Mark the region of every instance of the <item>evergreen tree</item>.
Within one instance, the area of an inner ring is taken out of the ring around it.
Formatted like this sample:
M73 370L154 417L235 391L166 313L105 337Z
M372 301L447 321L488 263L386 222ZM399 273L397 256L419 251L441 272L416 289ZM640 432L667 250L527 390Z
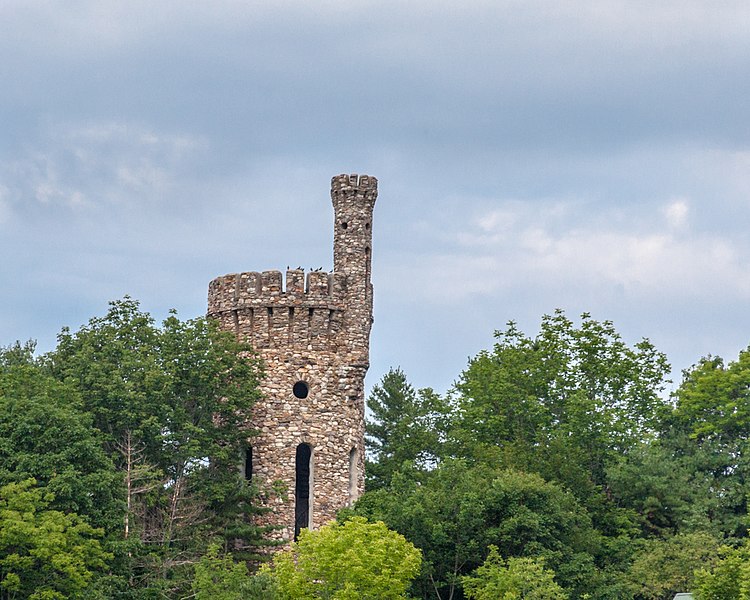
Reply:
M422 470L434 467L439 460L443 439L442 433L447 412L445 402L430 388L416 390L410 385L402 369L390 369L374 388L366 402L371 415L366 424L366 446L369 456L366 466L367 487L372 490L385 487L390 483L392 477L405 463Z

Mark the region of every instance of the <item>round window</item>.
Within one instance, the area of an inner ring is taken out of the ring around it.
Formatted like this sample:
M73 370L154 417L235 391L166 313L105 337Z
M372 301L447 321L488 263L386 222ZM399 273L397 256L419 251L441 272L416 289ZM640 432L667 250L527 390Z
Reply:
M293 386L293 392L294 396L300 399L304 399L308 396L309 390L308 384L303 381L297 381Z

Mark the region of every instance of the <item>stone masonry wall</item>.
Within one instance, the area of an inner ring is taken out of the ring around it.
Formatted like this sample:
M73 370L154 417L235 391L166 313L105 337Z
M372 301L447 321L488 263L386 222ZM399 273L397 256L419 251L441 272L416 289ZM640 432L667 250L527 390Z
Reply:
M316 528L334 518L337 511L351 502L364 491L364 378L369 366L369 337L372 320L371 253L373 208L377 197L377 179L368 176L340 175L332 179L331 193L334 209L334 270L330 273L287 270L284 282L280 271L248 272L218 277L209 284L208 315L219 320L223 328L252 344L265 363L266 375L261 387L263 398L254 408L248 422L259 434L248 439L252 449L252 473L263 486L282 481L286 490L281 496L269 496L266 503L274 509L266 521L282 526L278 537L291 541L295 531L296 477L296 455L298 444L308 444L312 451L310 462L309 526ZM307 396L299 399L292 390L298 381L306 384Z

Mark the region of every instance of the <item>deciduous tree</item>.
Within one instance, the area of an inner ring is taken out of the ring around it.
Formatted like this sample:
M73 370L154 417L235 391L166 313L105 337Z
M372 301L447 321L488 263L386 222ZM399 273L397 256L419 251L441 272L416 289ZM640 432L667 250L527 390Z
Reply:
M104 569L109 555L103 551L97 537L101 537L102 531L94 529L73 513L66 514L48 507L53 495L37 487L33 478L21 482L8 484L0 487L0 599L59 600L77 597L90 585L96 573Z
M611 322L595 320L585 312L578 327L560 310L542 318L540 333L533 338L523 334L512 321L504 331L496 332L497 341L492 351L483 351L473 358L459 380L456 397L458 412L454 434L458 454L538 472L546 479L564 483L584 501L596 493L596 486L607 488L607 468L621 456L656 433L671 407L661 396L669 368L666 358L645 338L631 347L625 343Z
M204 318L182 321L172 314L160 326L132 300L128 298L112 303L106 316L93 318L77 332L62 331L57 349L47 358L52 374L79 393L82 407L93 416L94 425L104 433L105 445L123 480L129 511L120 522L121 536L130 538L126 571L134 586L186 586L190 566L216 537L233 546L239 557L250 558L260 541L260 532L247 517L256 510L253 502L254 488L239 475L241 449L252 434L246 421L258 392L259 365L248 347Z
M273 573L278 581L280 596L283 600L394 600L406 597L406 591L411 581L419 571L422 553L401 535L388 529L382 522L369 522L361 517L355 517L342 523L334 522L322 527L317 531L303 530L297 542L290 549L274 556Z
M569 597L554 580L554 572L544 568L542 560L529 558L510 558L504 561L495 546L490 546L489 555L483 564L475 570L473 574L462 578L466 597L470 600L565 600Z

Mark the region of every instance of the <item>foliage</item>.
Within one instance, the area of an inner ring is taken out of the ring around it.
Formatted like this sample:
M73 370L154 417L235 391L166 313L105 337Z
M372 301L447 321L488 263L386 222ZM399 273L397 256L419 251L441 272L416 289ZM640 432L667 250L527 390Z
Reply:
M343 523L333 522L316 531L303 530L291 549L277 554L273 562L273 572L278 581L280 596L283 600L311 600L317 598L335 600L384 600L404 598L410 582L420 570L421 553L402 536L390 530L381 522L368 523L363 517L354 517Z
M20 366L27 366L36 364L35 354L36 342L31 339L23 344L18 341L7 347L0 347L0 372L4 372L13 367Z
M521 468L531 468L578 491L590 491L589 481L597 485L606 485L606 468L620 455L654 434L669 407L660 397L669 367L664 355L645 339L629 348L609 321L598 322L584 312L579 328L559 310L552 315L543 317L540 332L534 339L526 336L511 322L505 331L496 332L497 341L491 353L484 351L470 361L457 386L459 411L455 433L462 454L498 456L492 449L498 448L505 463Z
M367 487L372 490L388 486L393 475L405 463L410 463L422 469L429 469L437 463L442 442L441 436L447 409L440 397L428 388L415 391L401 369L391 369L372 390L366 404L372 417L366 423L366 447L373 460L367 462Z
M692 451L704 463L698 467L710 478L706 490L706 497L711 498L713 507L713 519L726 535L741 537L747 533L748 487L750 480L750 356L750 348L740 353L738 359L726 365L720 357L706 357L691 368L684 371L682 383L676 393L677 402L674 417L674 426L687 431L692 440Z
M38 487L32 478L21 482L8 484L0 487L0 599L27 598L31 600L60 600L76 596L89 586L96 572L105 568L109 555L103 551L97 538L103 533L83 522L75 513L67 514L48 508L53 497Z
M590 518L572 495L553 483L546 482L537 475L509 470L493 470L483 466L470 467L463 461L445 461L422 481L410 478L404 473L397 475L390 489L365 494L355 506L355 512L373 519L381 519L390 527L401 533L424 552L424 567L414 592L426 597L451 598L460 590L461 578L481 565L490 545L497 545L505 556L543 557L552 568L558 571L561 583L573 589L597 587L601 577L591 559L599 551L599 537L592 528Z
M646 600L672 599L676 593L693 589L693 578L695 570L712 565L716 561L719 545L716 539L706 533L689 533L674 536L665 540L659 539L642 540L639 551L634 555L634 560L628 575L634 594L639 598Z
M91 426L91 417L82 412L80 398L73 387L57 381L28 355L21 360L18 345L10 352L16 356L10 361L8 351L0 351L0 363L5 365L0 370L0 485L33 478L52 495L51 508L67 512L75 512L96 527L114 527L121 523L124 505L121 501L121 481L114 469L112 462L102 448L100 433Z
M742 547L736 548L724 547L721 551L721 558L712 569L702 569L695 574L694 593L697 600L750 600L750 546L747 542Z
M649 536L668 537L680 532L703 531L711 528L711 520L716 519L719 507L710 490L713 479L706 469L706 463L715 461L716 457L707 454L693 442L677 430L673 430L658 439L635 447L607 469L610 495L620 504L635 511L638 515L643 534Z
M239 468L241 449L251 434L245 420L258 393L259 365L249 349L206 319L181 321L172 313L160 327L132 299L112 302L106 316L93 318L77 332L62 331L57 349L45 359L51 374L78 393L82 409L91 415L94 426L103 433L105 449L124 483L122 497L125 508L120 517L118 537L127 543L116 562L131 589L154 589L165 595L188 589L191 567L215 537L233 545L241 558L252 558L262 534L247 518L255 511L254 498L256 491L241 478Z
M738 360L733 361L726 365L720 357L710 357L704 358L691 368L685 371L683 381L677 393L678 403L676 413L679 420L689 423L694 436L700 439L711 438L721 440L728 444L749 440L750 430L750 348L739 354Z
M701 599L750 598L750 553L746 544L750 471L750 347L734 363L708 356L686 371L671 403L662 398L668 366L664 357L646 339L629 347L608 321L597 322L585 313L577 326L560 311L543 318L539 334L529 338L510 322L491 349L472 358L452 393L444 399L429 389L414 390L400 369L389 370L368 397L368 492L321 532L304 532L291 549L276 556L274 567L252 575L246 565L257 562L264 529L253 525L258 490L242 478L238 464L251 435L245 418L258 394L259 365L249 348L204 319L181 321L172 313L160 326L127 297L74 333L64 329L55 352L35 359L33 341L0 349L0 598L165 599L400 598L409 590L421 598L588 598L592 600L656 600L693 588Z
M230 553L220 557L220 550L218 545L211 545L207 552L195 566L195 574L192 586L196 600L272 600L277 597L276 580L268 573L251 576L245 563L234 561Z
M469 600L564 600L569 597L554 580L554 572L544 568L542 560L527 558L511 558L505 561L498 552L497 547L490 546L488 556L484 563L476 569L473 575L462 577L465 594Z

